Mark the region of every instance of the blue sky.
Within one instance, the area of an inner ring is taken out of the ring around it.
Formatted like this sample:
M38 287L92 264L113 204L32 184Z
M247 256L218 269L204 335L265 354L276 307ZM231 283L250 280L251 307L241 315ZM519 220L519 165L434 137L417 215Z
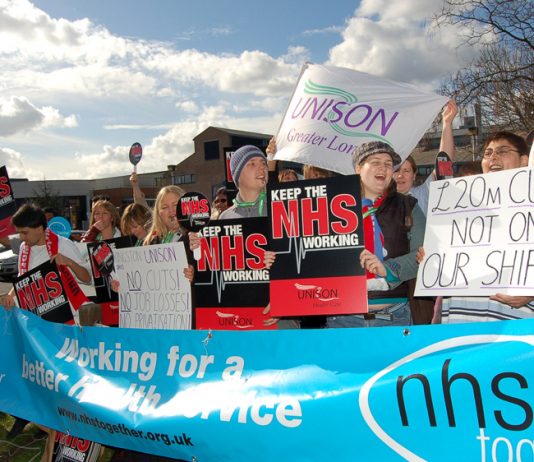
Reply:
M192 153L194 136L210 125L269 133L276 131L302 64L307 61L347 67L396 80L413 83L426 89L437 88L440 79L462 67L477 54L477 49L463 47L462 30L454 27L434 29L430 17L440 8L442 0L373 0L324 2L319 0L262 2L238 0L160 0L148 3L135 0L0 0L0 162L7 165L11 176L34 179L91 178L127 174L131 169L127 156L129 145L138 140L144 147L144 156L138 168L140 172L163 170L168 164L177 163Z

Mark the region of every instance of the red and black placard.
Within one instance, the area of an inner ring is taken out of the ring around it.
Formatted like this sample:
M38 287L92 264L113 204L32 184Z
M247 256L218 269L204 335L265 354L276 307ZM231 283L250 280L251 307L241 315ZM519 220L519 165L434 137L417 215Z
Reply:
M87 244L88 252L90 259L94 285L95 287L96 297L92 297L93 301L102 305L102 320L103 324L113 326L118 325L119 319L118 301L119 301L118 293L111 289L111 282L114 278L114 268L113 249L131 247L135 244L131 236L124 236L117 238L93 242Z
M6 167L5 165L0 168L0 237L5 237L16 232L15 228L11 223L11 218L17 209L15 200Z
M196 322L196 329L254 330L265 328L264 321L270 318L269 314L262 314L269 302L269 273L264 264L264 254L267 242L267 231L268 225L266 217L226 220L218 220L203 228L200 249L200 255L195 276Z
M450 179L454 177L454 164L446 152L441 151L436 155L435 164L435 168L436 180Z
M230 166L230 161L231 157L237 148L232 147L230 148L224 148L225 162L225 180L226 188L229 189L237 189L232 176Z
M52 458L52 462L95 462L99 459L102 446L99 443L93 442L66 434L59 431L55 433L53 453Z
M276 259L270 270L270 292L271 314L275 316L289 316L343 314L367 312L367 299L366 276L358 261L364 246L359 175L319 179L275 184L268 187L268 207L270 222L268 250L276 252Z
M28 310L40 317L50 322L74 324L74 320L69 301L58 270L57 266L55 262L46 261L42 264L14 279L13 284L19 305L23 309Z

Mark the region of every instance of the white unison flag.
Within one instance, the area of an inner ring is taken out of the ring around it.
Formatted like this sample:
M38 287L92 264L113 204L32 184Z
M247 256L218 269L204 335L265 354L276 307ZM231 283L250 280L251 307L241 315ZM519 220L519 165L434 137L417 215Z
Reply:
M278 150L274 158L308 164L345 174L354 174L351 157L354 148L362 143L379 140L390 144L403 159L409 155L446 102L448 98L429 92L424 92L411 85L384 79L368 74L344 68L306 64L303 69L276 138Z

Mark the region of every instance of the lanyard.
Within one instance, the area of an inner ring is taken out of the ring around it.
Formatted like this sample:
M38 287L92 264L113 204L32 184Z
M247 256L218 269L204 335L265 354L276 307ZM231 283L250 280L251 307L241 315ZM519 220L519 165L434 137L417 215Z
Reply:
M258 211L260 216L261 216L263 211L264 205L266 199L266 195L265 191L262 191L259 196L255 201L241 201L237 196L234 200L234 204L235 203L237 207L251 207L257 204L258 204Z

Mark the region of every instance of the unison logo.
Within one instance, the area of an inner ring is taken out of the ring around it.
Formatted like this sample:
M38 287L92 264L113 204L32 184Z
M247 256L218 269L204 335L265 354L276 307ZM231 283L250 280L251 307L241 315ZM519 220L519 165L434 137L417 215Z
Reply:
M305 83L304 93L310 96L302 96L293 108L291 115L291 119L307 119L325 122L335 131L345 136L374 138L389 143L386 136L400 112L386 113L386 109L379 106L375 107L369 104L359 103L356 96L340 88L318 84L308 79Z
M359 405L362 415L368 426L381 441L407 461L448 460L456 454L461 460L502 461L529 461L534 459L534 442L532 429L534 400L532 388L532 363L534 336L476 335L454 338L435 343L402 358L374 375L362 386L359 396Z
M339 299L337 289L324 288L320 286L312 285L306 285L295 283L294 285L297 290L297 295L299 300L304 300L308 299L317 300L324 302L326 302Z

